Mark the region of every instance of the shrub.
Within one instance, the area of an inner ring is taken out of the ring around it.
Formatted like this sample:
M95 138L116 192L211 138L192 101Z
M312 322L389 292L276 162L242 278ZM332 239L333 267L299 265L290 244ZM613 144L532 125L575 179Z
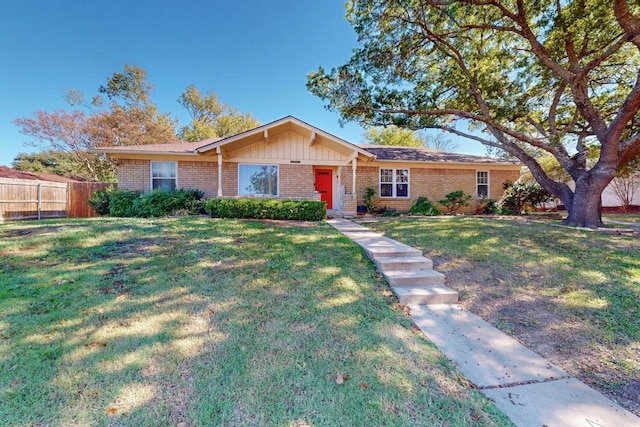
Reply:
M382 211L381 215L384 217L396 217L400 216L400 214L396 209L390 208L386 208Z
M461 189L457 191L451 192L445 195L445 199L438 202L446 208L449 215L454 213L463 207L469 206L471 201L473 197L464 193Z
M372 214L376 212L377 208L376 206L377 204L376 190L373 187L369 186L365 188L363 196L363 202L367 212Z
M199 190L183 189L168 191L162 191L156 190L150 193L145 194L128 190L116 190L109 188L94 193L88 203L101 215L109 215L115 217L155 217L182 214L196 215L204 211L204 193Z
M418 197L418 198L411 207L408 212L411 215L416 215L433 216L441 214L440 210L431 202L425 197Z
M498 214L502 213L502 209L503 210L501 206L497 201L492 199L488 199L484 205L483 210L485 214Z
M145 217L157 217L174 215L179 214L195 215L199 214L204 206L203 192L199 190L183 189L167 191L156 190L146 194L141 195L135 202L135 208L136 216Z
M102 190L95 191L87 202L99 215L108 215L109 211L110 195L115 191L113 187L109 187Z
M506 181L503 185L505 191L500 200L501 205L505 208L517 214L522 214L523 210L526 205L534 206L552 199L552 195L541 187L538 183L533 181L524 183L516 181L517 182Z
M326 203L317 201L300 201L268 199L209 199L205 205L205 209L212 217L221 218L244 218L294 220L321 221L326 217Z
M488 199L483 197L483 198L477 200L476 207L476 214L499 214L502 212L502 208L496 200L492 199Z
M115 190L109 196L109 215L116 217L133 217L138 216L134 213L136 212L135 201L140 197L141 193L128 190Z

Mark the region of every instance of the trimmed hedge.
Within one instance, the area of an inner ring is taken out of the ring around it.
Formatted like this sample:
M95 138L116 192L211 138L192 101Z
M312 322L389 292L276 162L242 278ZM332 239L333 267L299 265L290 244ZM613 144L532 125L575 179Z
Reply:
M326 218L326 203L318 201L302 201L267 199L211 199L206 202L205 207L206 212L215 218L243 218L266 219L295 220L320 221Z
M199 190L181 189L169 191L161 191L157 190L145 194L128 190L113 190L112 188L95 192L88 203L100 214L115 217L156 217L176 215L196 215L202 213L204 209L204 193Z

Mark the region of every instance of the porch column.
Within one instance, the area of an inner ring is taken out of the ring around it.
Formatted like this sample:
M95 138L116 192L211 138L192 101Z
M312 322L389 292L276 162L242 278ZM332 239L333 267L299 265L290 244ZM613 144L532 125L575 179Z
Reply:
M216 146L216 150L218 159L218 184L217 197L222 197L222 157L221 148Z
M357 161L357 157L352 159L352 193L355 194L356 192L356 179Z

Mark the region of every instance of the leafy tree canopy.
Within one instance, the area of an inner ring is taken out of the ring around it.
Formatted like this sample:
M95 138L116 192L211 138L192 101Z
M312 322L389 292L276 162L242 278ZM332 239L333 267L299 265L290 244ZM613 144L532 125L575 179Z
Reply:
M168 113L160 113L151 98L154 87L147 81L147 71L134 65L125 65L124 71L112 73L105 85L99 86L96 94L89 102L81 91L70 89L64 97L71 106L84 108L70 111L58 110L53 112L36 111L32 117L20 118L13 121L31 140L27 145L43 148L47 153L54 152L56 159L64 155L73 160L77 166L74 173L98 181L113 181L116 174L116 165L107 156L88 153L93 148L120 145L139 145L177 142L176 128L179 122ZM179 102L188 110L193 119L192 124L181 129L180 134L190 141L202 140L213 136L229 136L260 125L250 114L239 114L236 109L226 104L220 104L214 92L203 95L194 86L190 86L181 97ZM15 160L26 166L23 158ZM53 173L62 174L66 172L59 171Z
M193 142L215 137L225 137L234 135L261 125L250 113L239 113L237 109L219 101L215 92L211 89L204 95L192 84L181 95L178 101L188 112L192 119L190 124L181 128L178 134L182 139Z
M34 153L19 153L12 163L12 167L17 170L28 172L43 173L47 173L74 179L80 178L85 179L93 178L87 174L87 170L80 164L72 153L62 151L46 150L46 151ZM115 180L115 176L110 177L106 176L102 178L106 181Z
M339 112L344 120L354 120L366 125L394 125L413 129L436 128L475 140L507 152L525 163L541 185L562 200L569 212L566 224L594 227L601 226L600 195L623 163L640 152L640 80L640 4L624 0L603 1L599 0L454 0L448 1L352 0L347 3L347 18L358 34L360 45L346 64L328 71L321 67L309 75L307 86L311 92L327 101L329 109ZM553 156L575 183L575 189L550 177L536 159L543 153ZM589 144L600 147L600 155L592 165L588 163Z
M421 132L417 132L412 130L391 125L386 127L371 127L367 129L363 135L364 141L369 144L399 146L427 147L439 150L452 152L458 149L458 144L447 138L441 134L434 136Z

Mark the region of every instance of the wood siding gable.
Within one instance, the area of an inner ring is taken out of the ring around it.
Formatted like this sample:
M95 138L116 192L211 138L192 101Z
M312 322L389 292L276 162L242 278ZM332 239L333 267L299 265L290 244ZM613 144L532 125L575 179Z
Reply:
M291 161L298 162L302 164L313 164L346 165L350 160L348 157L328 148L320 143L310 140L309 138L289 130L269 137L248 146L243 147L236 150L227 152L225 157L225 161L258 163L262 162L275 163L290 163Z

